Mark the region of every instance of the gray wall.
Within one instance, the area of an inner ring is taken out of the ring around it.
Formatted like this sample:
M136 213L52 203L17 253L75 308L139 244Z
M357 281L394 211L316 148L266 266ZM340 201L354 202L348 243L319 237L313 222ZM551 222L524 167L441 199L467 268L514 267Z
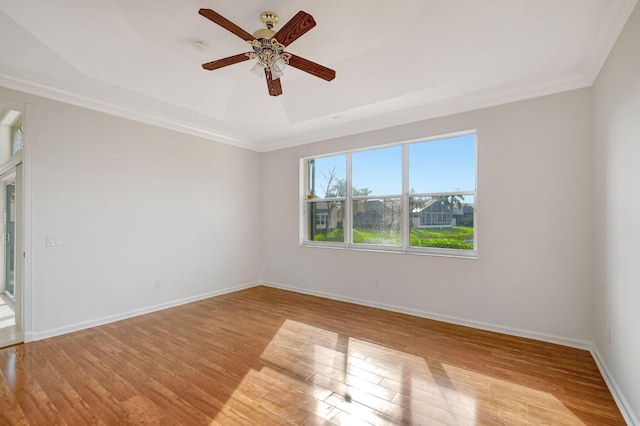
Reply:
M584 89L363 134L265 153L263 159L263 279L272 284L467 323L584 347L591 341L591 312L593 263L592 242L592 148L590 90ZM299 161L301 157L431 136L470 129L478 129L478 191L477 210L478 258L472 259L303 247L299 246Z
M253 284L259 280L260 230L255 208L260 204L260 154L97 112L0 88L0 97L28 103L34 106L31 139L26 141L32 157L32 274L31 338L38 338L83 327L119 315L144 311L156 306L218 292L233 287ZM45 236L49 234L62 235L62 246L45 247ZM161 280L161 290L155 290L155 280Z
M640 188L640 93L640 7L636 7L593 87L595 130L595 207L597 228L596 257L598 267L595 282L595 324L594 341L602 357L636 415L640 412L640 264Z

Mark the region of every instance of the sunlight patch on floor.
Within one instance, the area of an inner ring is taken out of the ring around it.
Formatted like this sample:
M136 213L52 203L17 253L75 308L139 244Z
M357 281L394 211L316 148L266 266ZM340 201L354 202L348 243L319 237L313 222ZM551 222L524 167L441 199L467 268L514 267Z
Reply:
M436 424L476 425L479 421L476 417L479 407L487 407L506 423L540 419L541 412L552 423L559 420L561 424L582 424L579 419L551 393L445 363L440 360L418 356L382 345L287 319L260 355L261 365L247 372L227 403L229 408L238 403L248 404L276 413L297 424L325 420L338 424L378 424L392 422L412 424ZM251 401L247 401L247 395L251 395Z
M328 420L339 424L384 423L395 420L407 423L422 423L430 419L452 424L475 424L475 404L474 397L456 393L455 389L439 390L439 385L432 383L427 404L415 404L412 375L416 371L430 371L425 359L389 347L287 319L259 357L264 366L248 371L227 402L227 407L245 401L248 394L254 397L253 404L274 413L279 413L294 423L302 423L314 420ZM448 399L454 400L459 408L450 410ZM424 388L425 381L421 381L419 387Z
M488 376L466 369L450 365L443 364L443 368L449 377L464 386L476 386L480 384L488 387L482 398L482 403L490 406L505 423L520 422L540 422L542 413L547 413L546 420L551 424L568 424L583 425L584 423L551 393L535 389L526 385L503 380ZM536 378L526 378L532 382L536 382Z
M0 322L0 329L2 329L8 327L15 326L15 317L12 316L7 319L1 319Z
M16 343L17 331L13 303L6 294L0 294L0 347L6 345Z

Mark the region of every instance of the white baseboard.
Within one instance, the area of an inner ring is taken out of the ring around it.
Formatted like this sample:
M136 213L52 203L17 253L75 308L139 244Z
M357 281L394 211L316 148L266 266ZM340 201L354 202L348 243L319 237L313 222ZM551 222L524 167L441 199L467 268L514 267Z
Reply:
M24 342L30 342L40 340L106 324L137 316L169 308L213 297L261 285L259 282L252 282L222 289L216 290L198 295L175 300L155 305L133 310L67 326L36 332L25 333Z
M336 294L320 292L302 288L270 282L262 282L263 285L270 287L337 300L381 309L410 315L444 322L489 331L526 338L553 343L584 350L590 350L593 346L591 342L567 338L559 336L514 328L445 315L398 306L380 303L362 299L342 296Z
M640 421L633 411L631 407L608 368L597 348L593 343L590 351L602 376L610 391L627 424L633 426L640 426Z

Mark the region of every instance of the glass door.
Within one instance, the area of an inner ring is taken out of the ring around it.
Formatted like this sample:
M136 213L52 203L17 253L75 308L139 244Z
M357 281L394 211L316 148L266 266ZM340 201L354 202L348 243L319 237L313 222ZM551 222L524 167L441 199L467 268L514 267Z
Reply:
M15 299L15 239L15 209L16 205L15 182L16 181L5 183L4 218L4 223L3 242L5 247L4 254L4 268L5 292Z
M23 342L23 280L22 275L25 252L23 243L24 235L22 196L23 192L23 173L22 158L25 139L24 115L21 110L24 106L17 106L0 98L0 217L2 221L0 233L0 347Z

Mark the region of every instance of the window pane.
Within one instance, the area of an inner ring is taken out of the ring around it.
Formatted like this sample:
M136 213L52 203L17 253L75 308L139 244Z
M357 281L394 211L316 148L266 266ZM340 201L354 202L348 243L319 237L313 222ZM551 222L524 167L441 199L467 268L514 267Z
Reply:
M308 190L307 194L314 198L323 198L346 197L346 154L336 156L325 157L307 160L307 169L309 174L308 181Z
M430 247L469 250L474 250L474 211L475 205L473 196L452 196L422 197L409 197L410 222L410 247Z
M475 134L418 143L409 145L409 184L410 192L421 193L458 191L475 191Z
M400 198L383 198L381 199L375 199L357 200L353 202L353 243L360 244L370 244L392 246L400 246L400 229L401 207Z
M0 164L3 164L9 160L13 156L22 150L24 145L23 115L20 111L0 109Z
M308 241L323 241L344 242L343 216L344 208L344 201L316 201L308 203L308 223L309 227L308 234Z
M402 146L395 146L393 147L358 152L352 153L352 178L353 196L366 195L390 195L401 194L402 190Z

